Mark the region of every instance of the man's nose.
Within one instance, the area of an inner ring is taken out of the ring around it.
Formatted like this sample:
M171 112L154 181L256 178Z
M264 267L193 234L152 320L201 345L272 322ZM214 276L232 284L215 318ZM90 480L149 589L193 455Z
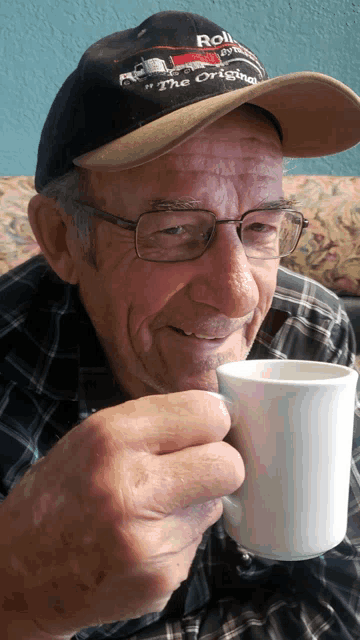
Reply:
M213 242L206 252L198 260L199 271L190 284L190 295L194 301L212 306L228 317L243 317L255 309L259 301L259 290L243 248L237 233L235 225L231 224L217 226L216 235Z

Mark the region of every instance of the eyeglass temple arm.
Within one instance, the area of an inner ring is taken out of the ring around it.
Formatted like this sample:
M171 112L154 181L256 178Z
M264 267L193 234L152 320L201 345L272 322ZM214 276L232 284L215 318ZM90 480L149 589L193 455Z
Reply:
M90 210L89 214L97 216L125 229L132 230L136 230L137 223L123 219L106 212L99 210L94 207L83 202L78 200L74 201L78 203L82 206L87 209L91 209Z

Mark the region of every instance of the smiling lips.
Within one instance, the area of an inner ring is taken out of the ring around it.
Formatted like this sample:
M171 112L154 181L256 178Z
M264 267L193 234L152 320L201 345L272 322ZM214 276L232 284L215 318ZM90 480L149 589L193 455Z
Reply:
M188 332L184 330L180 329L176 327L170 327L182 335L189 336L193 336L200 339L211 340L222 340L228 337L228 335L222 336L218 335L214 336L215 335L210 335L200 334L192 332Z
M254 318L255 311L252 312L240 319L232 320L225 318L220 319L220 317L216 323L214 320L202 323L202 327L199 322L199 329L190 331L188 329L181 328L173 325L169 325L171 329L178 333L180 335L192 338L196 338L201 340L214 341L223 341L230 337L234 333L247 328Z

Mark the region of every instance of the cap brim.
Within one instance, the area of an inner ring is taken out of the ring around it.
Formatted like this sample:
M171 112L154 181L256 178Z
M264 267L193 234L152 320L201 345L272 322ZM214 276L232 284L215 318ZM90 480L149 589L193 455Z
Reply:
M263 82L192 103L169 113L119 138L75 159L73 164L93 170L113 170L126 169L146 163L166 153L189 138L197 132L242 104L251 103L266 109L276 117L283 131L283 147L284 157L314 157L334 154L352 147L360 141L360 98L348 87L339 81L323 74L312 72L298 72L267 80Z

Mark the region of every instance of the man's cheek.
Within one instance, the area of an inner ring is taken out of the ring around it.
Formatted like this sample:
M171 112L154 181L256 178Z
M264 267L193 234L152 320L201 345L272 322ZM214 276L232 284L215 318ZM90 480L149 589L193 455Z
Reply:
M142 349L145 353L150 352L154 344L154 336L149 327L147 323L144 323L141 327L137 334L137 338L135 343L138 348L140 352Z
M121 236L118 229L112 224L106 223L107 227L98 230L96 241L96 250L98 271L104 274L107 279L112 279L118 274L123 274L131 267L133 262L138 260L136 253L135 246L134 234L130 233L125 235L125 231Z

